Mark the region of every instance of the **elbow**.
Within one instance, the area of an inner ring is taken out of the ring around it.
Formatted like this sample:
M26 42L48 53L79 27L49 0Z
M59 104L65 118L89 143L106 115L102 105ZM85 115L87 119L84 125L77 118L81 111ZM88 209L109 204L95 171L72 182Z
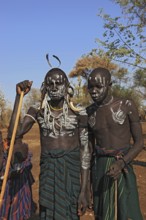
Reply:
M139 142L138 140L138 147L140 153L143 149L144 147L144 140L142 138Z

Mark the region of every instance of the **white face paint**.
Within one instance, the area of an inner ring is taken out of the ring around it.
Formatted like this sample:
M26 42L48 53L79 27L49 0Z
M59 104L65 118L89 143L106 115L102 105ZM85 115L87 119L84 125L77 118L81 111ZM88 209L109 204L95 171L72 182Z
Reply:
M48 94L50 98L50 99L54 100L58 100L64 97L66 93L67 81L64 75L61 73L53 72L55 73L51 73L50 76L47 77L46 81Z
M99 73L95 74L93 76L89 77L88 84L88 89L91 96L94 101L95 102L99 103L103 101L106 97L108 92L108 83L106 82L106 78Z

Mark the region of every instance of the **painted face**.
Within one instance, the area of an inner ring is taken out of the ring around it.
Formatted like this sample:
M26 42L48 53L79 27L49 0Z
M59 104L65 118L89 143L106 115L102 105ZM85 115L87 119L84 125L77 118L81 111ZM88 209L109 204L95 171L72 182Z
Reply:
M88 90L94 102L98 103L102 103L103 100L107 97L108 91L108 87L109 83L107 77L103 74L102 76L102 73L94 73L90 75L88 81Z
M66 93L67 83L67 79L65 75L60 71L55 70L57 71L49 73L46 77L46 85L49 97L50 97L50 99L54 100L58 100L64 97Z

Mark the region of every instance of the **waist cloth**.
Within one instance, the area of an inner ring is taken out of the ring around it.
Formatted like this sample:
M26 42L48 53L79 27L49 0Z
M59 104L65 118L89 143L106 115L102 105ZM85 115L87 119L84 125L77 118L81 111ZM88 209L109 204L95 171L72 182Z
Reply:
M77 202L80 190L80 152L78 147L70 151L58 150L52 150L45 154L41 155L40 166L40 173L39 196L39 205L45 207L46 213L40 213L41 219L58 220L78 220L77 211Z
M117 160L117 156L113 150L113 156L112 153L108 154L101 154L97 151L92 168L92 174L93 192L93 196L94 212L98 220L114 220L115 218L114 214L115 212L115 206L117 206L117 212L118 216L117 219L120 220L129 220L127 219L136 220L143 220L142 215L140 210L138 193L135 172L134 174L133 168L131 164L127 164L126 168L122 170L122 172L119 177L117 181L117 204L115 204L115 181L110 177L106 175L106 173L111 165L113 163ZM120 154L124 154L126 153L128 149L121 149ZM118 150L118 154L119 156L119 152Z
M9 220L20 220L29 219L32 213L34 208L34 204L32 198L32 191L31 187L34 182L33 175L32 177L31 171L32 165L31 160L32 154L28 152L28 156L25 161L21 162L23 163L13 165L13 168L10 167L10 171L11 175L7 180L5 192L2 205L0 211L0 220L6 219ZM3 168L0 175L4 175L7 160L7 156L5 156L3 160ZM19 167L19 172L18 170Z

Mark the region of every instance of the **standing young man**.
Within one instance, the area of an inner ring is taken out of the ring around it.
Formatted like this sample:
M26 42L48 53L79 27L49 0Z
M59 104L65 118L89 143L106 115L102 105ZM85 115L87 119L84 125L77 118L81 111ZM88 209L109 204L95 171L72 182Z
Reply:
M84 213L88 204L87 205L86 193L90 163L90 153L88 145L88 137L87 118L86 111L75 112L72 108L69 102L69 96L71 89L67 76L60 68L53 68L46 74L43 85L42 94L42 104L39 110L33 107L30 108L23 121L21 130L17 136L21 136L28 132L36 121L38 122L40 130L41 153L40 160L40 171L39 194L40 216L40 220L78 220L80 215ZM18 103L20 96L20 92L30 88L29 81L25 81L17 85L16 105ZM81 184L80 181L80 176L81 178Z
M101 220L115 220L115 209L117 206L117 220L123 220L129 219L136 220L143 220L140 209L136 181L131 162L138 154L142 150L143 146L142 130L137 109L133 101L129 99L117 98L113 97L110 90L112 85L110 72L104 68L96 68L90 73L88 80L88 90L94 102L92 105L87 108L89 119L90 143L92 144L94 152L94 162L92 170L93 195L94 211L96 219ZM133 142L131 145L131 136L133 138ZM114 203L117 199L117 204ZM115 198L117 192L117 198ZM116 186L117 183L117 190Z

